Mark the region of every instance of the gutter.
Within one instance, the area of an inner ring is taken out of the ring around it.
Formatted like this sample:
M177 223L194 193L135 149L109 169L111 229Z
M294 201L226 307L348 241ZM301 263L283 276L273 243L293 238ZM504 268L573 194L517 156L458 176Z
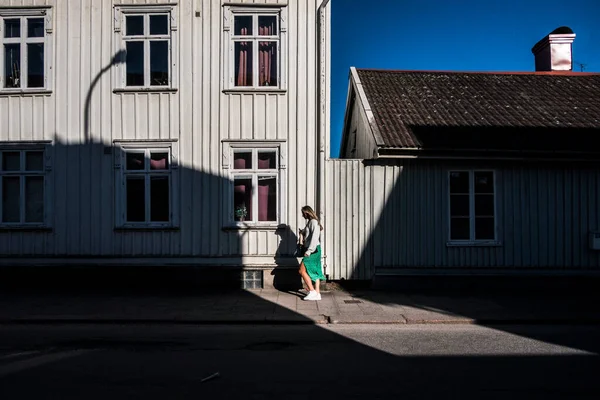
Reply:
M317 176L318 185L317 192L317 212L324 225L326 225L326 216L324 215L325 203L325 196L326 160L329 156L325 153L329 150L327 134L329 130L328 125L329 106L328 102L329 94L328 81L329 71L328 56L330 37L330 32L329 19L330 15L328 7L330 0L322 0L317 11L317 60L317 82L316 82L318 101L317 118L317 143L318 153ZM327 247L325 237L323 237L322 244L322 263L325 275L327 278L326 251Z

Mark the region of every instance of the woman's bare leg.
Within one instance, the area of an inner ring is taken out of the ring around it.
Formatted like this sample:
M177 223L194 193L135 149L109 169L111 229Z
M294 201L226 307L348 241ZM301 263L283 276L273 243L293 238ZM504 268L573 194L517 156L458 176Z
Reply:
M316 292L320 294L320 281L318 278L315 282L315 288Z
M315 290L312 284L312 282L306 270L306 268L303 262L302 262L299 269L299 273L304 281L310 292Z

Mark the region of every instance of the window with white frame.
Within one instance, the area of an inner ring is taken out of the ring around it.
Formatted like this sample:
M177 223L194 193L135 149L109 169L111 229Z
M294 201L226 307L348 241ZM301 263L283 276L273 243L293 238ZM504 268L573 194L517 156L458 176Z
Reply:
M0 91L15 91L49 89L50 85L52 20L51 15L51 9L24 9L0 8L0 39L2 46L0 53Z
M226 19L225 30L229 35L229 88L269 89L267 88L279 89L284 88L284 77L283 56L284 52L286 27L284 15L285 9L275 9L230 7Z
M117 227L173 227L177 225L176 216L176 179L175 174L177 166L173 143L164 143L142 144L129 143L120 145L120 150L117 154L117 180Z
M282 207L280 194L282 183L281 171L285 166L282 161L282 147L278 144L264 145L255 145L240 143L230 144L230 181L228 222L237 225L272 225L280 222L280 211Z
M13 149L0 150L1 179L0 192L1 206L0 225L5 227L16 226L37 226L45 224L46 207L45 182L46 178L45 157L45 151L41 148L29 149L31 150Z
M172 6L130 6L128 7L117 7L115 11L117 13L115 29L121 43L121 49L125 51L124 63L119 66L119 81L122 88L136 89L151 88L160 89L175 87L176 45L176 34L177 28L175 16Z
M450 241L455 242L465 241L469 242L486 241L496 241L495 191L495 171L471 170L469 171L449 171L450 218Z

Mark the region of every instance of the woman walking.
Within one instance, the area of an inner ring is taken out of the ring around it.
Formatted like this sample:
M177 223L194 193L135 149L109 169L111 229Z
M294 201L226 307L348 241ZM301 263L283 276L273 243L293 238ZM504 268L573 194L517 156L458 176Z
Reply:
M301 208L302 215L307 221L305 228L300 230L300 234L303 236L305 249L303 259L300 266L299 272L310 292L302 300L311 301L321 300L320 289L320 281L325 279L322 271L321 262L321 253L320 238L323 228L319 219L313 209L309 206L305 206ZM313 286L312 282L316 284Z

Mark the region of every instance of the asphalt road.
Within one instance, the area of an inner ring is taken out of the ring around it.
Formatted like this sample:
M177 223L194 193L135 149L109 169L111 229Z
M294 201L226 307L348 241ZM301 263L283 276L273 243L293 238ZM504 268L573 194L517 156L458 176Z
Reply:
M486 328L469 325L375 326L183 326L106 325L64 326L0 325L0 399L295 399L318 398L372 399L379 398L412 399L599 399L600 344L600 326L543 326Z

